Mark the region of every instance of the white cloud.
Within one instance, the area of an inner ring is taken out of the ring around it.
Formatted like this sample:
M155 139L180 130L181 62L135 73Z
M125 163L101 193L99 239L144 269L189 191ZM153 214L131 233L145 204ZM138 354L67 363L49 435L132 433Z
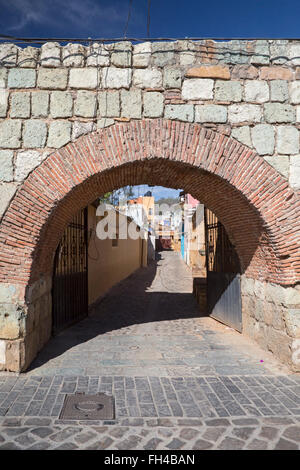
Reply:
M0 0L0 9L4 9L6 13L5 24L6 31L15 32L20 32L26 28L31 27L45 26L47 29L45 36L51 36L49 30L61 31L61 36L65 37L64 30L70 30L74 29L73 37L79 37L83 35L103 37L109 34L116 34L122 37L128 13L128 3L124 1L117 1L113 2L109 1L89 0L20 0ZM134 10L134 18L131 18L135 25L140 23L143 24L143 19L137 10ZM4 18L2 15L2 23L4 23Z

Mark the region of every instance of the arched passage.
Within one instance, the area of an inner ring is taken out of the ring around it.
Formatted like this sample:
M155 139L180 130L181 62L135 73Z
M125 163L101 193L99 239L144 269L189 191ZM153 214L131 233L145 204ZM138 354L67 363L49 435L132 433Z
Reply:
M0 243L4 256L1 264L0 279L7 292L7 304L18 305L20 314L9 319L12 335L6 339L12 351L15 347L17 357L9 360L17 365L7 366L12 370L25 369L49 336L49 287L55 249L67 224L76 212L105 192L130 184L152 184L184 189L202 202L216 214L225 227L239 255L245 282L243 307L246 329L253 337L259 323L258 341L271 349L269 325L265 322L264 313L260 313L261 319L257 321L253 312L258 307L252 299L253 283L260 283L257 301L261 302L267 295L267 286L292 286L298 281L300 269L297 228L299 217L298 194L290 189L285 179L253 151L233 139L214 132L199 125L159 119L123 122L84 136L53 153L31 173L19 189L3 217L0 230ZM286 330L279 333L286 338L284 358L288 358L292 340ZM36 314L36 303L43 304L43 313Z

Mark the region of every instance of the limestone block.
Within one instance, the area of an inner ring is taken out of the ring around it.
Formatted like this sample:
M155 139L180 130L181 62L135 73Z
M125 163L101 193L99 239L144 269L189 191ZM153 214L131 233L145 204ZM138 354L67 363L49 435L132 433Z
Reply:
M142 88L160 88L162 85L162 74L160 70L153 68L152 69L140 70L138 69L133 71L133 85Z
M300 288L299 283L297 286L293 287L289 287L285 289L285 305L289 307L290 308L300 308Z
M65 145L70 141L71 137L71 123L66 121L54 121L50 123L49 128L49 132L47 146L55 148L59 148Z
M8 182L12 181L13 177L13 151L7 150L0 150L0 181Z
M268 41L264 40L257 40L255 45L254 52L251 56L251 58L250 63L258 65L269 64L270 60L270 54Z
M41 54L40 58L41 64L44 67L57 67L61 65L61 49L59 44L54 42L50 42L43 44L41 48Z
M29 118L30 116L30 93L28 92L19 92L15 93L11 93L11 104L10 117L13 118Z
M181 87L182 77L182 73L180 69L176 68L165 68L164 70L163 85L166 88L179 88Z
M226 63L235 64L245 64L250 62L250 58L247 52L247 41L232 40L232 41L222 43L218 43L219 56L222 61Z
M265 300L265 291L266 287L265 283L261 282L256 279L254 280L253 291L254 295L259 299L263 301Z
M43 297L50 292L51 292L52 282L51 276L44 276L42 275L39 279L32 283L31 283L27 289L27 296L28 300L31 304L37 300Z
M164 42L154 42L152 45L152 51L153 61L156 66L162 67L166 65L169 65L173 63L175 59L174 47L174 43Z
M24 342L23 338L21 339L11 340L13 341L7 340L6 343L6 359L5 370L13 372L19 372L23 369L25 361L25 351ZM33 359L34 357L30 358Z
M70 43L68 44L62 48L62 62L63 66L78 67L83 67L84 65L85 48L83 45L74 43L72 44Z
M300 309L286 309L288 310L284 310L284 318L288 334L292 337L295 338L300 338Z
M276 170L282 175L286 178L289 178L289 156L285 155L279 155L275 156L268 156L263 158Z
M164 97L162 93L156 92L146 92L143 94L144 112L144 117L152 118L157 117L161 117L163 114L164 101Z
M287 55L287 47L288 41L281 40L279 41L274 40L270 45L270 59L273 65L274 64L282 64L286 63L288 58Z
M292 82L289 85L290 98L290 102L293 104L299 104L300 102L300 80Z
M70 92L58 91L53 91L50 96L50 113L53 118L64 118L72 116L72 111L73 103L72 96Z
M193 122L194 118L194 107L193 105L185 104L180 104L176 105L166 105L165 108L165 118L168 119L173 119L182 121Z
M20 68L13 68L9 70L8 77L8 87L11 88L31 88L35 87L36 83L36 71L32 69Z
M145 42L138 44L134 45L133 50L133 67L140 68L147 68L150 62L151 52L151 42Z
M0 67L0 89L5 88L6 88L7 78L8 72L6 68L2 67L1 69Z
M300 189L300 155L294 155L290 157L290 169L289 182L291 186L295 189Z
M295 154L299 153L299 130L291 126L277 126L277 152L285 155L288 154Z
M102 117L119 117L120 115L120 102L119 91L103 91L105 92L100 92L98 96L99 114Z
M182 92L182 98L188 100L195 100L200 99L207 100L213 98L213 91L214 81L211 79L187 79L183 81Z
M286 364L291 364L291 339L284 331L280 331L273 328L274 327L269 327L267 331L267 345L270 350L275 354L278 359Z
M295 121L295 108L289 104L275 103L265 103L264 106L264 114L265 118L268 123L289 123Z
M247 276L243 275L241 277L241 291L242 295L248 296L252 297L254 294L254 279L246 277Z
M248 126L239 126L241 127L233 128L231 132L231 136L240 142L246 145L251 148L252 146L252 144L250 132L250 127Z
M2 365L6 364L6 341L2 340L0 340L0 365Z
M32 93L31 98L32 117L38 118L39 117L47 117L49 112L49 92L45 91L39 91Z
M87 56L86 61L86 65L89 66L108 66L110 65L110 61L109 52L103 44L94 43L89 47L87 49L86 54Z
M96 124L93 122L87 122L75 121L74 123L73 121L72 136L72 141L76 140L76 139L82 135L89 133L95 130L96 130Z
M196 48L194 43L192 41L184 40L178 40L176 44L176 51L178 51L180 64L182 66L188 66L193 64L195 60L195 52Z
M45 121L34 119L36 120L28 120L24 122L23 137L23 141L24 147L31 148L41 148L45 146L47 133L47 125Z
M74 106L74 113L76 116L87 117L95 117L97 108L96 94L92 92L80 90L77 94L77 98L75 99Z
M97 129L101 129L113 125L115 121L113 119L109 118L102 118L98 120L97 121Z
M256 79L258 76L258 72L257 68L251 65L237 65L235 66L234 66L231 72L231 77L234 79L239 79L237 80L244 79Z
M266 301L276 304L286 305L285 304L285 288L279 285L270 283L266 283L265 291L266 295Z
M5 44L0 44L0 66L11 67L15 66L17 62L17 59L18 49L15 44L9 43L3 43Z
M250 80L245 82L245 101L252 102L262 103L268 101L269 99L269 87L267 82L266 81L256 80Z
M300 43L292 43L287 46L288 53L288 57L291 65L300 65Z
M290 69L285 67L275 66L271 66L269 67L261 67L260 72L260 78L263 80L292 80L293 78L293 71Z
M19 67L32 68L36 68L39 58L39 50L40 49L29 46L25 48L19 48L18 55L18 65Z
M259 105L249 104L233 104L228 107L228 114L229 122L233 123L252 122L260 122L262 113Z
M42 89L65 89L67 86L68 74L68 70L64 68L58 69L54 69L40 68L38 72L37 86Z
M19 148L21 145L21 121L17 120L5 120L0 123L0 147L5 148Z
M291 346L292 356L291 358L292 362L292 369L296 372L300 372L300 340L299 338L297 339L293 339L292 342Z
M274 127L268 124L258 124L251 129L251 133L253 145L258 154L263 155L272 155L274 151L275 141L275 132Z
M225 123L227 120L227 110L226 106L221 106L211 104L213 105L196 105L195 108L195 122L199 122L203 123L206 122Z
M25 331L25 310L23 305L17 303L15 304L10 304L0 303L0 338L5 339L13 340L19 338L24 335Z
M92 89L99 87L100 78L100 74L97 68L91 67L86 68L74 68L70 69L69 86L73 88Z
M124 69L109 67L104 67L102 71L102 87L105 88L117 89L124 88L129 88L131 84L132 74L132 70L129 68L124 68Z
M0 117L5 117L7 116L8 104L8 91L4 89L0 89Z
M121 92L121 116L129 118L141 118L142 106L142 99L141 90L132 90L128 91L123 89Z
M288 86L288 82L284 80L274 80L270 81L270 87L271 101L282 102L286 101L289 97Z
M219 101L224 101L237 102L241 101L242 97L242 89L241 85L239 81L229 81L217 80L215 86L215 99Z
M225 80L229 80L230 78L230 71L228 66L218 65L202 65L204 66L190 68L186 71L185 76L189 78L216 78Z
M126 41L121 41L123 42L116 43L111 46L112 51L111 56L111 63L117 67L131 67L132 59L132 45L130 42Z
M18 152L16 157L15 164L15 181L21 181L25 180L30 172L35 168L48 156L48 152L44 152L42 153L37 151L31 150L22 151Z
M7 183L0 183L0 219L8 206L15 193L18 186L18 183L9 182ZM2 297L2 291L0 288L0 300Z

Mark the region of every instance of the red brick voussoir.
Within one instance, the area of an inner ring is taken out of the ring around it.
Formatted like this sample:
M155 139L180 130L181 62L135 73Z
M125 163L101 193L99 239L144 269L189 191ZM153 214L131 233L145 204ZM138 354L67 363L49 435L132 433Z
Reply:
M292 190L285 179L261 157L249 148L233 139L196 124L160 119L123 121L81 137L52 154L31 173L19 188L3 217L0 227L0 281L27 285L46 273L51 273L54 253L63 231L73 214L105 192L130 184L151 184L184 189L209 207L219 218L225 226L239 254L243 271L252 278L291 286L299 280L300 265L299 242L299 192Z

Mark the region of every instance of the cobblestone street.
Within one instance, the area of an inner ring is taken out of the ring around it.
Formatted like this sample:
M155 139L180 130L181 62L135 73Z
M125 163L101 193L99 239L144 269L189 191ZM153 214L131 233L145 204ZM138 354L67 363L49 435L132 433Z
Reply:
M111 290L98 306L94 315L55 336L40 353L28 371L19 375L11 373L0 373L0 450L9 449L197 449L298 449L300 444L300 376L289 372L285 367L247 338L210 318L199 317L198 307L192 295L192 278L189 270L177 254L172 252L162 252L157 263L138 271ZM58 419L66 394L81 393L95 394L102 391L115 397L116 419L101 421L67 421Z

